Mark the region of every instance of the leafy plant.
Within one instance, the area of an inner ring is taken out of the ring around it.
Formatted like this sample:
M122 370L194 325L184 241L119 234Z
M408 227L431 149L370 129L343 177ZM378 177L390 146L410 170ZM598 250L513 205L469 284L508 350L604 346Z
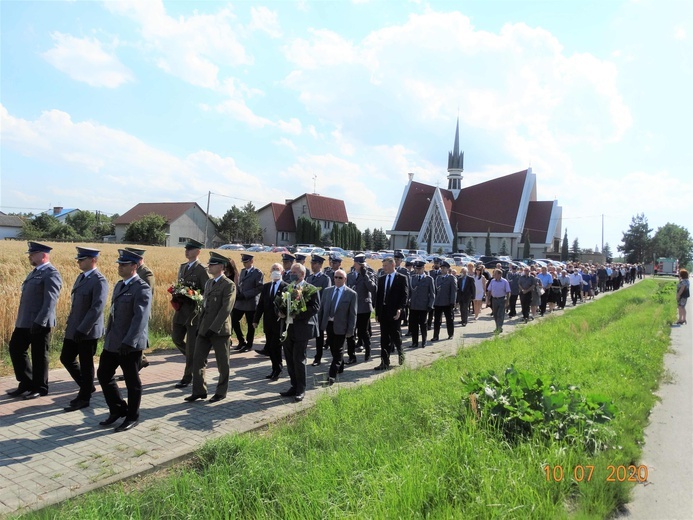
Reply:
M546 377L518 370L511 365L500 379L493 371L486 371L473 375L469 372L462 380L467 410L493 427L500 428L508 440L518 440L537 434L547 439L575 444L582 443L587 450L592 453L606 447L606 443L614 434L605 425L614 418L617 409L607 397L595 394L583 396L576 385L563 386Z

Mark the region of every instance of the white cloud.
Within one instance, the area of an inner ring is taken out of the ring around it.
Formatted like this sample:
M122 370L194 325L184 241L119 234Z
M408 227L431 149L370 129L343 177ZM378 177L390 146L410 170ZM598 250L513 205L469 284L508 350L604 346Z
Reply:
M684 27L680 26L676 26L674 29L674 39L681 41L686 40L687 36L687 33Z
M262 6L258 7L251 7L251 22L249 26L249 30L256 30L264 32L273 38L278 38L282 36L281 29L278 20L278 16L276 11L272 11L266 7Z
M94 38L80 38L54 31L51 36L54 41L54 47L43 53L42 57L54 67L75 80L86 83L91 86L98 87L116 88L125 83L133 80L132 72L120 62L116 56L104 50L100 41Z
M294 142L289 139L285 137L281 137L273 143L276 144L280 146L285 146L289 148L294 151L296 151L297 147Z

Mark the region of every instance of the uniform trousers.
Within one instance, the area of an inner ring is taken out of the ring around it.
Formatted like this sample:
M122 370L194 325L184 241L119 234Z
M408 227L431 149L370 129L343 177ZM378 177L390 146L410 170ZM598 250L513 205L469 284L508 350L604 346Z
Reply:
M247 345L251 347L253 346L254 336L255 330L252 324L254 318L255 310L245 311L237 309L233 309L231 314L233 331L235 334L239 342L239 346ZM247 333L245 338L242 331L240 322L244 315L245 316L247 325Z
M370 320L371 312L366 313L358 313L356 321L356 331L360 342L362 341L365 348L365 356L370 357L371 344L370 339ZM355 354L356 342L353 336L347 339L347 351L349 359L355 358Z
M228 390L230 369L229 362L230 351L229 353L230 336L213 334L210 339L199 334L195 344L192 373L193 375L192 384L192 395L207 395L207 387L205 379L208 357L211 349L214 349L219 377L215 391L215 395L226 397Z
M47 395L48 389L48 374L49 360L48 351L51 328L44 328L41 332L32 334L29 328L22 328L16 327L12 333L9 344L9 351L16 378L19 383L18 387L26 391L32 391ZM31 361L28 355L29 348L31 348Z
M339 335L334 333L333 321L329 321L326 328L327 340L332 356L332 361L329 368L328 377L334 379L338 373L343 372L344 366L343 356L344 352L344 345L346 337L345 335Z
M419 334L421 335L422 345L425 345L427 338L427 322L428 310L418 310L410 309L409 326L412 336L412 346L418 345L419 341Z
M508 317L515 317L517 313L516 314L517 299L518 301L519 294L511 294L509 298L509 312Z
M445 316L446 325L448 337L452 337L454 334L453 309L453 305L447 305L443 306L434 306L434 338L438 338L442 321L443 313Z
M322 331L316 338L316 352L315 361L321 361L323 355L325 343L325 335ZM328 349L330 346L328 338Z
M188 383L192 382L193 360L198 329L198 321L196 318L193 323L181 324L173 323L171 335L172 341L177 348L185 357L185 365L182 382Z
M97 373L97 377L102 389L110 414L115 415L125 415L128 421L138 421L142 392L142 384L139 375L139 366L143 350L130 349L124 354L104 350L101 354ZM123 400L117 383L114 376L119 365L122 370L127 391L127 402Z
M296 395L301 395L305 393L307 376L306 361L306 353L308 340L297 340L295 336L293 324L288 326L287 339L283 342L283 347L286 364L291 383L291 387L295 390Z
M394 320L390 319L386 320L380 320L381 340L381 361L384 366L390 366L390 353L397 349L398 354L402 355L401 326L401 320Z
M63 343L60 360L80 389L77 398L83 401L89 402L93 391L95 372L93 358L96 352L97 344L98 339L88 339L77 341L65 338Z

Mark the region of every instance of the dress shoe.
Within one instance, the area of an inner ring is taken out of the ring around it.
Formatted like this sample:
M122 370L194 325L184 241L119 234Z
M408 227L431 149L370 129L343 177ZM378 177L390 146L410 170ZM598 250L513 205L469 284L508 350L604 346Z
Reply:
M440 341L439 337L438 336L434 336L432 339L432 342L436 342Z
M179 388L179 389L188 387L190 384L190 382L187 382L183 380L180 381L180 382L174 385L175 388Z
M265 356L269 356L270 355L268 351L265 349L260 350L256 351L257 354Z
M294 396L294 401L296 402L300 402L304 400L305 395L303 392L302 394L298 394Z
M272 376L270 379L270 381L277 381L282 371L282 370L278 370L274 372L273 372Z
M24 400L32 400L42 396L46 396L48 392L35 391L31 391L30 393L24 396Z
M364 358L364 362L366 362L370 361L371 357L370 354L366 354Z
M123 375L119 375L117 376L116 377L116 381L124 381L124 379L125 379Z
M140 363L139 370L140 370L144 368L147 368L150 364L148 360L144 360Z
M321 365L321 361L319 360L314 360L312 364L312 366L319 366Z
M379 371L388 370L389 368L390 367L386 365L381 363L381 364L375 367L374 370Z
M419 343L417 341L416 343L412 343L411 346L411 348L417 348L419 347Z
M109 416L105 420L100 422L99 425L104 426L109 426L116 422L119 419L126 416L126 413L118 413L114 414L109 414Z
M271 380L274 376L274 371L272 371L269 375L265 376L265 379L269 379Z
M232 348L233 351L239 351L245 347L247 345L244 343L239 343L237 346Z
M327 386L333 386L335 383L335 378L333 378L329 377L327 381Z
M194 394L184 398L185 401L190 402L194 402L198 400L203 400L207 398L207 394Z
M451 340L455 337L452 335L451 335L446 339Z
M77 400L71 401L69 406L64 408L64 411L67 412L77 411L78 410L89 407L90 404L89 401L86 401L78 399Z
M18 397L28 391L29 390L19 387L17 389L13 390L8 390L7 389L6 394L11 397Z
M208 402L210 403L214 403L222 400L225 399L225 396L217 395L219 394L214 394L209 400Z
M248 352L252 350L252 345L248 344L245 344L240 350L239 348L239 352L243 353Z
M404 353L400 353L398 357L398 361L400 366L404 364L405 360L405 355Z
M288 390L280 393L279 395L283 397L289 397L296 396L296 391L293 387Z
M130 420L126 419L123 423L114 430L116 432L123 432L131 430L133 428L139 424L139 420Z
M346 362L345 360L344 364L349 365L357 363L357 358L355 357L351 358L351 356Z

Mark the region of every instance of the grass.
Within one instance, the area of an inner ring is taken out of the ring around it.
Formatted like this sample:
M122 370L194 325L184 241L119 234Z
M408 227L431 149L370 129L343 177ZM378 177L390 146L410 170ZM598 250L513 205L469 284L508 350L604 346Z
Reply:
M228 436L206 444L196 455L195 462L182 465L140 485L127 482L27 515L31 518L283 518L607 518L626 502L633 483L607 481L610 466L637 464L647 418L655 399L652 393L663 374L663 356L669 344L668 329L674 315L673 284L647 281L556 318L522 329L510 336L495 338L419 370L403 369L372 384L321 398L314 408L258 434ZM549 375L562 384L578 384L584 392L606 394L620 410L611 425L616 435L612 447L591 457L578 446L566 446L533 438L510 445L500 434L467 414L461 403L461 374L489 369L502 371L510 365ZM576 482L572 477L575 466L595 466L591 481ZM565 478L559 482L546 480L545 465L563 467Z

